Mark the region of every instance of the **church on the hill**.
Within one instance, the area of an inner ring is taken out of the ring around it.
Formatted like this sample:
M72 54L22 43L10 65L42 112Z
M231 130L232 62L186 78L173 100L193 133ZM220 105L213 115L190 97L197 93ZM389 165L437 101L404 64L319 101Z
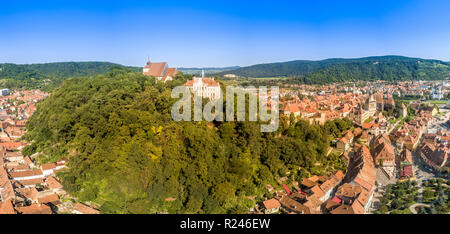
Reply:
M157 78L159 80L165 82L171 80L178 73L177 68L169 68L167 62L151 63L149 58L147 62L143 69L143 74L149 76L153 76Z

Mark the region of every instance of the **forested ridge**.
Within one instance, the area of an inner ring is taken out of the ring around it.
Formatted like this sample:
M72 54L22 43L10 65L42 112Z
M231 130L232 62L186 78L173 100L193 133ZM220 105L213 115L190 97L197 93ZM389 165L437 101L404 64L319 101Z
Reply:
M295 122L292 118L282 118L277 133L261 133L258 122L176 122L171 119L170 111L173 103L177 100L170 97L172 87L182 84L191 77L179 73L171 82L163 83L138 73L116 68L107 73L94 76L68 79L52 92L51 96L38 104L36 111L27 123L28 132L23 138L33 143L22 150L26 156L40 151L39 160L43 162L53 162L63 157L67 157L69 170L58 174L61 179L65 190L82 201L91 201L99 204L101 213L247 213L249 208L269 194L264 188L267 183L280 189L281 185L277 180L281 177L288 176L287 184L313 174L327 174L339 169L345 170L345 163L336 155L326 156L330 141L352 126L347 119L328 122L323 126L311 125L304 121Z
M448 63L437 60L431 60L416 58L412 58L397 56L382 56L378 57L371 57L355 59L329 59L318 61L309 61L303 60L280 63L261 64L237 69L232 71L224 72L220 74L230 73L245 77L275 77L284 76L293 78L284 81L294 83L319 84L324 84L333 82L352 81L365 80L363 81L382 80L390 81L401 80L438 80L450 77L450 67Z
M5 88L25 88L29 89L32 88L51 89L59 85L64 80L71 77L86 76L99 74L107 72L113 67L124 67L122 65L106 62L57 62L55 63L31 64L16 64L8 63L0 64L0 85ZM133 71L137 71L141 68L134 67L126 67Z

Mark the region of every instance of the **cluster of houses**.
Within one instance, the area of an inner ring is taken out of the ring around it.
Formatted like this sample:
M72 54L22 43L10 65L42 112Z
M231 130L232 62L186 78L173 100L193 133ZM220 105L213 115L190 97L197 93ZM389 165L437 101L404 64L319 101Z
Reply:
M450 131L438 131L435 133L430 133L424 134L424 139L420 147L420 155L425 162L434 169L441 172L450 172L450 160L448 156L449 147L450 139Z
M285 191L276 191L274 198L264 201L263 206L265 213L275 213L280 211L291 214L317 214L321 213L322 205L334 193L337 186L340 185L344 177L343 171L339 171L329 176L313 176L309 178L304 178L300 184L296 182L292 185L295 191L291 192L289 188L284 184ZM273 188L268 184L265 188L272 192Z
M386 119L381 113L388 104L393 107L395 103L391 94L387 93L365 94L354 92L346 92L344 93L327 93L317 94L309 98L304 96L301 100L297 95L290 93L289 100L283 101L281 105L280 113L289 116L293 115L297 118L300 118L308 121L312 124L323 124L327 121L346 117L353 121L356 125L377 131L387 131L390 126ZM403 105L403 111L406 116L407 108ZM289 95L283 92L283 96Z
M356 146L355 153L348 163L348 169L345 175L341 170L329 176L313 176L309 178L304 178L299 185L295 181L292 186L296 190L292 193L289 188L285 185L285 191L278 191L274 193L274 198L264 201L262 205L264 213L272 213L281 212L291 214L319 214L323 213L338 214L362 214L367 213L372 203L374 194L376 187L375 183L376 177L376 172L374 160L371 153L366 145Z
M440 131L424 134L430 126L436 122L437 109L424 105L419 102L413 102L411 106L416 112L416 116L408 122L400 122L401 124L382 129L384 122L380 112L385 104L393 105L390 99L380 93L366 97L366 112L370 113L371 121L365 121L359 126L360 121L354 121L356 127L344 133L342 137L336 143L336 149L340 151L348 163L348 169L345 175L341 177L336 174L329 177L322 177L314 176L303 180L298 190L294 182L292 186L297 190L292 194L285 184L285 190L274 192L274 198L261 203L265 213L278 212L304 214L328 213L333 214L366 214L371 206L376 187L377 170L389 179L397 178L406 179L413 177L413 163L412 152L418 145L423 134L424 140L420 147L421 154L428 164L438 169L448 169L450 165L448 158L448 142L450 138L450 132ZM341 93L340 100L345 100L344 97L354 97L353 94ZM408 115L406 106L402 105L403 118ZM335 179L334 181L325 183L326 179ZM357 111L361 113L357 104Z
M6 116L0 123L1 127L0 144L0 214L51 214L60 212L75 213L99 213L98 210L80 203L68 206L60 199L67 195L61 183L55 173L66 168L66 158L53 163L39 164L34 155L30 156L24 156L21 151L26 144L19 139L25 132L25 124L28 118L32 115L36 108L35 103L49 95L38 90L25 91L15 92L11 95L0 97L0 103Z

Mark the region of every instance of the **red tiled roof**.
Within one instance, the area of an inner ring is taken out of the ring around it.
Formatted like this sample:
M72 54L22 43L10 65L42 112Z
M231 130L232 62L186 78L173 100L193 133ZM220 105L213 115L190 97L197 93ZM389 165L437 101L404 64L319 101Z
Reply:
M80 203L76 203L74 207L74 211L75 210L83 214L99 214L101 213L97 210L85 205Z
M8 201L0 202L0 214L14 214L16 213L13 207L12 201L10 200L6 200Z
M43 170L48 170L56 168L57 164L56 166L56 163L46 163L48 164L43 164L42 167Z
M24 214L52 214L51 208L48 206L44 204L40 205L36 204L32 204L32 205L24 207L17 207L16 209L19 213Z
M149 69L149 71L144 73L145 75L159 77L163 76L164 69L166 66L166 62L161 62L159 63L152 63L149 65L147 65Z
M280 207L281 205L278 200L277 200L273 198L268 200L267 200L263 202L264 207L269 210L275 208Z
M38 202L42 204L46 204L50 203L54 205L57 205L61 203L57 194L49 194L51 195L47 195L42 197L38 197Z
M43 174L42 171L43 170L37 169L33 170L25 171L15 172L11 172L9 173L12 178L27 177L41 175Z
M51 190L52 189L58 189L63 187L59 181L57 181L55 177L51 176L49 177L48 177L45 181Z

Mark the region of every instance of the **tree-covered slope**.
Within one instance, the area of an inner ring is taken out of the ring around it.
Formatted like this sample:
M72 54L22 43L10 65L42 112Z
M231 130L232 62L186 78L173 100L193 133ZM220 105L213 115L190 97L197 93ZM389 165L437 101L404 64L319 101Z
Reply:
M89 76L104 73L108 71L113 67L125 67L121 65L107 62L58 62L56 63L32 64L25 64L21 65L8 63L0 64L0 86L11 88L19 88L23 87L28 88L40 88L51 82L59 82L70 77L85 76ZM126 67L133 71L137 71L140 69L136 67Z
M325 83L341 81L362 80L398 80L411 79L415 80L420 79L427 80L444 79L450 76L450 67L447 63L437 60L430 60L397 56L381 56L379 57L371 57L355 59L330 59L318 61L294 61L282 63L261 64L242 68L226 72L246 77L272 77L279 76L296 77L299 82L312 83Z
M326 156L329 140L350 127L349 120L339 120L328 122L325 126L311 125L304 121L288 125L283 117L278 133L262 134L257 122L173 122L170 113L172 104L176 101L170 97L172 87L184 83L187 78L180 74L171 82L163 83L137 73L116 69L108 73L91 77L68 79L45 100L38 104L37 110L27 123L28 134L24 138L33 143L22 150L26 156L40 151L39 159L43 162L55 161L65 156L69 161L69 170L60 174L65 190L82 201L92 201L99 204L102 213L155 213L159 212L180 213L247 213L249 208L268 195L264 187L267 183L281 189L277 179L291 173L286 184L310 175L309 173L324 174L337 169L345 169L345 164L336 156Z

